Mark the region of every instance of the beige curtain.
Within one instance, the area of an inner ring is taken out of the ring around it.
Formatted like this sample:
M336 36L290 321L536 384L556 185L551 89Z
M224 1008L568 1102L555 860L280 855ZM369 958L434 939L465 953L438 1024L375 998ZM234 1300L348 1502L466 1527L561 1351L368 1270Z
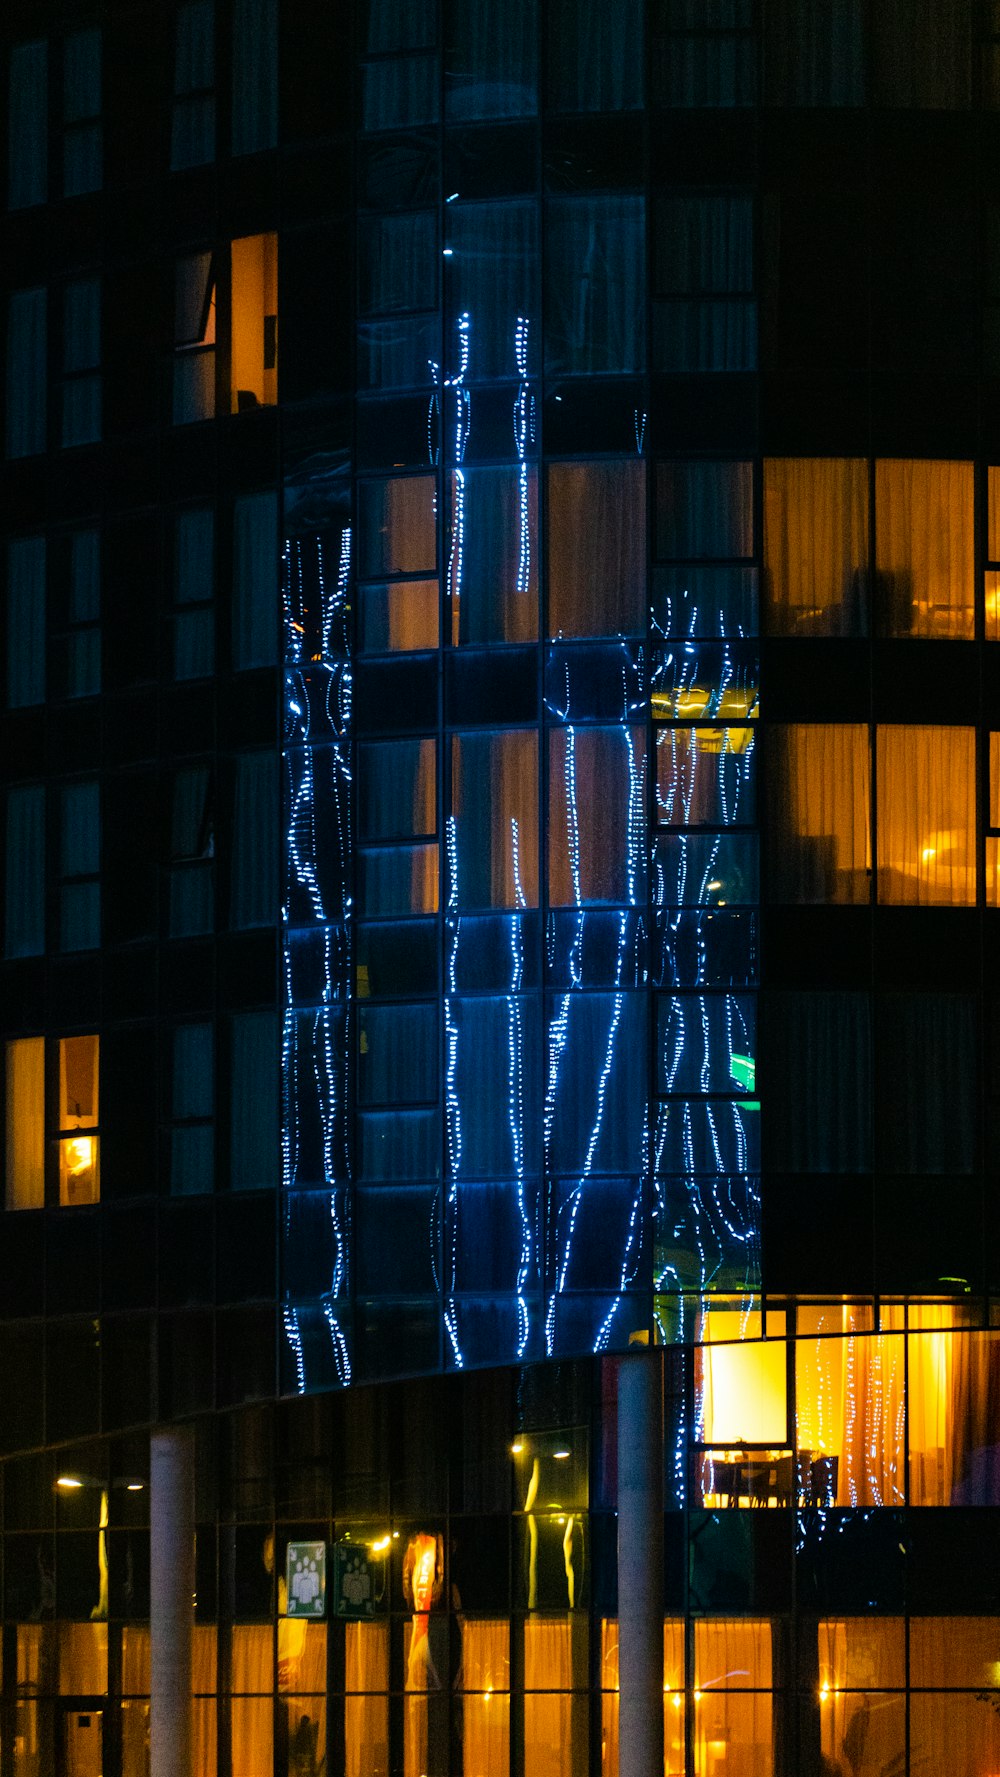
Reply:
M910 1326L919 1328L922 1321L930 1330L912 1332L909 1337L909 1423L911 1503L919 1505L994 1505L1000 1503L1000 1334L961 1327L961 1310L943 1305L910 1308Z
M61 1695L102 1695L108 1691L108 1632L106 1623L64 1622L58 1625L59 1655L59 1689Z
M644 843L646 746L643 730L638 727L554 729L550 732L549 761L549 896L552 906L597 903L631 904L641 895L641 855Z
M646 465L638 459L549 464L548 475L548 632L552 637L633 634L644 628L646 551L645 547Z
M44 1113L44 1038L38 1037L9 1042L6 1046L6 1206L7 1210L41 1208L44 1203L44 1171L45 1149Z
M910 1697L910 1768L914 1771L963 1773L963 1777L992 1777L1000 1767L1000 1716L991 1699L976 1693L916 1692Z
M460 1684L463 1691L462 1713L463 1777L491 1777L507 1771L509 1764L510 1667L509 1662L509 1622L505 1619L472 1619L463 1616L459 1622L462 1648Z
M273 1632L270 1624L248 1625L235 1624L232 1633L232 1777L273 1777L273 1713L274 1653Z
M871 863L870 746L867 724L778 725L765 730L768 808L765 826L768 897L774 902L864 904L869 900Z
M526 730L512 730L490 734L454 736L452 747L452 800L459 906L530 907L538 905L538 805L539 757L537 733Z
M764 530L763 616L765 631L773 635L838 636L865 634L867 630L867 587L869 556L868 512L869 496L867 460L858 458L787 458L763 460Z
M347 1622L345 1630L345 1725L346 1777L388 1777L388 1720L389 1628L387 1621Z
M325 1623L293 1618L280 1617L278 1623L278 1690L302 1693L326 1693L327 1650L327 1627Z
M723 1772L745 1769L753 1771L757 1777L770 1777L773 1772L772 1685L772 1654L771 1625L767 1620L739 1619L702 1619L695 1623L695 1672L694 1715L695 1767L699 1777L720 1777Z
M831 1770L843 1773L845 1777L883 1777L887 1773L902 1773L905 1768L905 1720L906 1700L904 1694L851 1692L832 1692L820 1698L821 1750ZM943 1771L949 1767L942 1765L925 1768Z
M972 462L880 459L875 466L876 558L880 633L890 636L916 636L942 639L973 638L974 630L974 484Z
M976 804L975 731L970 727L879 726L876 737L878 898L883 904L938 905L973 905L976 899Z
M683 1619L667 1619L664 1623L664 1702L664 1777L684 1777L685 1761L685 1724L684 1627ZM619 1711L618 1624L616 1619L601 1619L601 1777L619 1777Z
M436 516L436 485L434 476L396 478L366 485L362 491L362 553L361 572L367 574L434 573L437 562Z
M800 1338L796 1344L797 1448L814 1458L835 1457L837 1466L836 1505L861 1507L902 1504L905 1492L903 1467L904 1385L903 1334Z
M437 648L439 632L439 587L437 579L396 582L378 590L379 598L384 597L387 609L388 648L393 652L404 652ZM364 595L366 604L374 595L376 589L372 589Z
M822 1620L818 1625L818 1665L820 1694L845 1690L866 1690L903 1688L905 1684L905 1623L902 1617L858 1617Z

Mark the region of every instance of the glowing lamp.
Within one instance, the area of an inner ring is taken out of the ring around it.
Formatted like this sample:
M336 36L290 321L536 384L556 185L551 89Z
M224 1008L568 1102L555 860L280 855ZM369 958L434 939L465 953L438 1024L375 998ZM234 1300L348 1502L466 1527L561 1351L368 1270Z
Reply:
M56 1484L59 1487L68 1490L73 1490L83 1488L83 1481L78 1477L68 1475L58 1476Z
M571 1454L570 1450L563 1449L553 1452L554 1459L559 1460L564 1460L569 1458Z
M89 1136L76 1136L64 1144L66 1167L71 1176L78 1177L92 1169L94 1154L94 1145L93 1138Z

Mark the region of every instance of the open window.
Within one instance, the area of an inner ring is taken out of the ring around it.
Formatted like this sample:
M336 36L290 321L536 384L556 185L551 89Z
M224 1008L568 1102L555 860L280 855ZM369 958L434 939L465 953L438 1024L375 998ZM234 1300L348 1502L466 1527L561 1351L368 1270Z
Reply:
M58 1104L58 1150L59 1204L64 1207L99 1202L99 1039L95 1034L59 1039Z
M14 1210L43 1208L47 1199L64 1207L94 1204L100 1200L99 1072L99 1038L95 1033L57 1039L50 1049L51 1069L46 1067L46 1038L33 1036L6 1044L6 1209ZM49 1152L55 1155L47 1189L46 1128L54 1138Z

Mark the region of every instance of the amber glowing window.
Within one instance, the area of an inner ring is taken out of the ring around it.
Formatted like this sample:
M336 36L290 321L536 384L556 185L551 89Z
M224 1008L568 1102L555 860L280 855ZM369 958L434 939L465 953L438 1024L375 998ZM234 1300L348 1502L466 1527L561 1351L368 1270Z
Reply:
M876 746L878 899L885 904L970 905L976 902L976 798L974 729L963 727L879 726Z
M973 464L961 461L882 459L875 464L875 513L877 600L880 633L894 637L914 636L941 639L972 639L974 632Z
M985 894L987 906L994 907L1000 906L1000 732L991 732L989 736L989 778L987 832L985 843Z
M6 1207L11 1210L41 1208L44 1202L45 1143L44 1136L44 1038L38 1037L9 1042L6 1048Z
M870 748L868 727L862 724L777 725L766 730L768 812L765 826L768 896L774 902L858 904L869 900L871 860L870 825Z
M987 565L984 578L985 584L985 639L995 641L1000 640L1000 467L990 466L988 470L988 498Z
M768 634L799 636L845 636L866 634L868 629L869 505L868 464L864 458L765 459L763 469L764 527L764 621Z
M277 237L273 233L234 239L231 249L231 412L236 413L264 405L275 405L277 398Z
M58 1120L59 1201L62 1207L99 1202L99 1137L98 1133L99 1091L99 1039L95 1034L60 1039L59 1045Z

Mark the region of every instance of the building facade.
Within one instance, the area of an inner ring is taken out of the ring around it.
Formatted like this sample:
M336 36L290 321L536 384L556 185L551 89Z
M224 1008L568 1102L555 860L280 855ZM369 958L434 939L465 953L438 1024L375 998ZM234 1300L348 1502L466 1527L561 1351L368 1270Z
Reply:
M671 1777L990 1776L1000 1765L1000 1344L997 1191L1000 817L1000 20L968 0L452 1L12 0L5 17L3 635L5 1197L0 1240L1 1770L15 1777L494 1777L652 1777ZM188 1742L164 1751L164 1626L172 1574L193 1701ZM152 1453L180 1452L176 1494L150 1470ZM170 1555L194 1534L194 1577Z

